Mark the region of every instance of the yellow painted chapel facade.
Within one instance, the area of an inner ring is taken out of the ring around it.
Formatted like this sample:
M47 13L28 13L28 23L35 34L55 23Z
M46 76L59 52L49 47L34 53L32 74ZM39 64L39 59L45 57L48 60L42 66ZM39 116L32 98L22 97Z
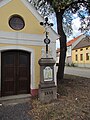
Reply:
M38 61L41 57L41 52L42 48L45 48L45 44L43 41L45 37L45 31L44 27L40 26L40 22L44 21L43 20L43 19L30 3L26 0L2 0L0 3L0 96L8 96L20 94L29 94L36 95L38 91L38 87L40 80L40 67L38 63ZM58 35L51 29L49 29L49 37L51 40L50 47L52 51L53 58L56 59L56 40L58 37Z

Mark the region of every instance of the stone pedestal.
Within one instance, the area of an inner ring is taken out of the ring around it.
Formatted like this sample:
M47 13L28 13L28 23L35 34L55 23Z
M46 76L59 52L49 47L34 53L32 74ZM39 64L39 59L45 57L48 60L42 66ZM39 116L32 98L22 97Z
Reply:
M54 68L55 60L52 58L41 58L38 63L39 63L40 67L40 77L39 92L39 98L41 102L46 103L47 103L55 99L57 99L57 87L55 86L54 77Z

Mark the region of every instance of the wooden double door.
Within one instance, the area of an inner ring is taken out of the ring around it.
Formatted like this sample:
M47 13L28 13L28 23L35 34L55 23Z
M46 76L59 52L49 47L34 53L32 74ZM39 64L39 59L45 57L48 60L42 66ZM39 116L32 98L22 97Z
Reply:
M2 52L1 57L1 96L7 96L21 94L25 94L30 93L30 53L23 51L18 50L14 50L12 51L8 51Z

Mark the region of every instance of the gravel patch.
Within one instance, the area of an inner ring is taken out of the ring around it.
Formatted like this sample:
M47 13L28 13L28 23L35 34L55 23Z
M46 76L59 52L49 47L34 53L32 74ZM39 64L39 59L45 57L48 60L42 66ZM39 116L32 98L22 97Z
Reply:
M0 108L0 120L32 120L29 114L28 115L28 111L32 110L31 109L31 104L28 102L24 103L22 103L7 105L1 105Z

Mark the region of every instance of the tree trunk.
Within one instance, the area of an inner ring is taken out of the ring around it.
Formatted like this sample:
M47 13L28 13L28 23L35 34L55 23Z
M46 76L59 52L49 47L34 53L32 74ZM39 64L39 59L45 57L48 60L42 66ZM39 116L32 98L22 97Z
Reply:
M63 30L63 28L62 23L64 10L59 11L61 12L56 12L57 26L58 33L60 36L60 55L58 68L57 75L57 83L59 83L62 78L63 80L64 72L65 60L66 56L66 52L67 48L66 43L66 36Z

